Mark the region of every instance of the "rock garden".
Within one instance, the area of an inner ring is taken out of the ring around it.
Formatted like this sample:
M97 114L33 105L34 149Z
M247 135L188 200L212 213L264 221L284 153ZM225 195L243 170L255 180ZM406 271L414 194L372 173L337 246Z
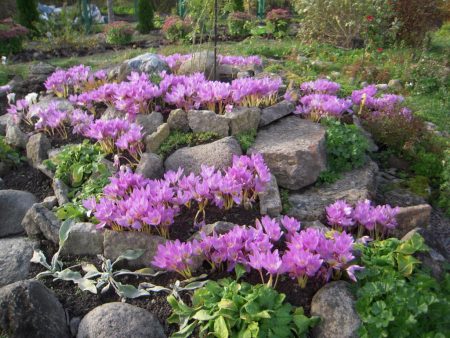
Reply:
M364 73L364 80L351 87L324 72L298 80L287 68L307 61L289 56L284 61L262 54L213 52L207 44L199 44L191 51L150 50L98 68L86 62L62 68L42 61L31 64L26 79L15 78L0 88L0 337L240 337L445 337L450 335L450 276L448 272L450 253L450 168L448 131L426 120L411 107L404 84L395 78L382 84ZM269 44L285 37L276 8L268 14L266 28L275 25L260 38ZM373 58L370 39L365 41L364 53ZM176 42L166 33L164 44ZM167 17L168 26L176 17ZM230 40L237 36L229 29ZM448 113L442 125L448 125Z

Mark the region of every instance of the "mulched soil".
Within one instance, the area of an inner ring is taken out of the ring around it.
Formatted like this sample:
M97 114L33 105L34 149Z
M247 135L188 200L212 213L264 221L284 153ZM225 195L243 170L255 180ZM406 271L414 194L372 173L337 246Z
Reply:
M26 163L24 163L16 168L14 168L2 177L5 185L5 189L11 189L18 190L27 191L33 194L41 201L46 197L50 196L54 194L52 187L52 183L51 179L44 174L39 170L32 167Z

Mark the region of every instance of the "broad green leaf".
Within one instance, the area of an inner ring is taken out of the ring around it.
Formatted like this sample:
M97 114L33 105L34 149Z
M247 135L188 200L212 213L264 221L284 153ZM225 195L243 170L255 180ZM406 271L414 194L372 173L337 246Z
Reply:
M61 248L67 239L69 235L70 230L72 226L75 222L73 219L67 219L66 221L62 222L61 226L59 230L59 244L60 248Z
M214 320L214 335L219 338L227 338L229 337L229 333L228 330L224 317L220 316Z
M145 250L146 249L130 249L128 250L127 250L123 253L115 260L114 264L121 260L134 260L140 257L144 254Z
M406 256L402 254L398 254L397 256L398 270L402 275L406 276L410 276L412 274L415 265L420 264L420 261L415 258L412 256Z
M56 274L57 278L66 281L75 281L82 278L80 273L76 271L73 271L69 269L64 269Z
M95 265L88 263L82 263L81 267L83 271L88 273L91 272L99 273L99 272Z
M235 268L236 280L239 280L246 272L245 267L241 264L236 264Z
M83 278L76 280L76 283L80 289L80 290L84 291L88 291L94 294L97 294L97 288L95 284L95 281L89 279Z
M71 184L73 187L77 187L78 186L82 183L84 174L84 166L79 163L76 163L72 165L71 170Z
M208 281L200 281L198 282L194 282L187 285L179 289L184 290L194 290L203 287Z
M418 234L419 233L414 233L412 237L409 239L403 242L399 245L395 251L395 252L400 253L406 255L411 255L418 251L422 251L426 249L426 246L425 246L423 237Z
M198 321L194 321L194 322L186 326L181 330L171 335L171 338L187 338L192 337L192 334L198 324Z
M132 285L127 284L123 284L119 282L116 282L116 286L119 293L121 297L130 298L130 299L137 298L143 296L148 296L149 294L148 292L142 289L138 289Z
M191 317L194 319L202 321L208 321L217 317L217 315L212 315L206 310L201 310L197 312Z

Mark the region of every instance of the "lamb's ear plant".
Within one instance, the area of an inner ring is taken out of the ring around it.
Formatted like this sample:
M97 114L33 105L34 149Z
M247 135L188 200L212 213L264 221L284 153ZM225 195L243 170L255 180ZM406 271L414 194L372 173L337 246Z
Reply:
M149 292L165 292L173 296L177 299L181 299L179 294L182 292L189 291L193 291L202 287L209 281L204 279L208 276L206 274L202 274L202 275L195 277L190 278L182 281L178 280L176 281L168 287L164 287L160 286L147 282L140 283L139 289L145 290Z

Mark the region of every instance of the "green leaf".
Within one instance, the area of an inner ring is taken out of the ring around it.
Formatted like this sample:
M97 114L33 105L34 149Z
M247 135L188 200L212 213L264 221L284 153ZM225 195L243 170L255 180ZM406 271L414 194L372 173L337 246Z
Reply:
M131 249L127 250L117 258L113 264L113 265L119 261L124 260L134 260L140 257L144 254L145 250L146 249Z
M70 270L71 269L64 269L56 274L56 277L59 279L66 281L75 281L81 278L81 274L79 272Z
M76 187L80 185L83 181L84 170L84 166L79 163L76 163L72 165L71 170L71 185L74 187Z
M413 272L415 264L416 265L421 263L421 262L412 256L407 256L400 254L397 255L398 270L401 274L405 276L410 276Z
M61 248L67 239L69 235L71 227L76 222L72 219L67 219L66 221L62 222L61 226L59 230L59 244L60 248Z
M197 327L198 323L199 322L195 321L194 322L186 326L181 330L171 335L171 338L187 338L192 337L192 334L196 327Z
M220 316L218 318L214 320L214 335L219 338L228 338L229 336L229 334L228 330L224 317Z
M138 289L132 285L125 284L119 283L121 282L116 282L117 291L121 297L133 299L136 298L143 296L148 296L149 294L148 292L142 289Z
M245 267L241 264L236 264L235 268L236 280L239 280L246 272Z
M81 279L76 280L76 283L81 290L84 291L88 291L94 294L97 294L97 289L95 281L89 279L83 278L79 278Z
M49 264L48 265L47 260L44 254L41 250L35 249L33 253L33 255L30 261L30 262L40 264L42 265L49 270L51 270L51 268Z
M418 251L424 251L426 248L423 237L419 234L418 233L414 233L412 237L409 239L403 242L399 245L395 251L395 252L400 253L406 255L411 255Z
M217 317L217 313L216 315L212 315L206 310L201 310L197 312L191 317L194 319L202 321L208 321Z

